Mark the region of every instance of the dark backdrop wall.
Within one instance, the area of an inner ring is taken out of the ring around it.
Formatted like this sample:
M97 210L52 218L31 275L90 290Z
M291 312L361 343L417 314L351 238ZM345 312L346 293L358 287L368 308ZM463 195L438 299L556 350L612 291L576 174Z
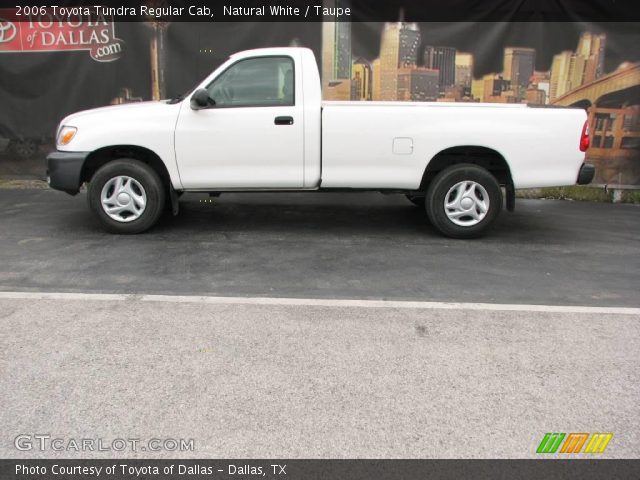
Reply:
M9 52L0 51L0 135L8 135L13 138L51 138L59 121L66 115L75 111L107 105L120 94L121 88L129 88L137 97L150 99L150 67L149 40L152 30L139 23L120 23L115 28L117 35L125 42L122 57L110 62L100 62L93 60L87 51Z
M235 51L262 47L297 45L313 48L322 71L324 99L373 100L518 102L577 106L589 110L593 145L588 157L598 165L598 183L640 185L640 62L640 25L636 23L437 22L416 24L395 22L315 23L166 23L134 22L113 24L111 43L116 52L103 61L95 50L68 50L68 45L52 45L46 52L17 51L16 38L8 42L13 31L0 11L0 176L44 176L43 154L52 147L57 122L71 112L99 106L175 96L191 88ZM393 92L388 87L388 78L396 78ZM394 58L395 66L389 66L389 58Z

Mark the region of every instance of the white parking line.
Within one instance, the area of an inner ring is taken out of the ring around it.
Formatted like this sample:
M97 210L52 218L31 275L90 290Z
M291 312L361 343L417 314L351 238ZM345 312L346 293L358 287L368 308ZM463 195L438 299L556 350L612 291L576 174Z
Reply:
M506 311L564 313L612 314L625 315L640 315L640 308L542 305L439 302L380 300L334 299L259 297L186 296L175 295L119 294L111 294L48 292L0 292L0 299L62 300L113 301L135 301L152 302L230 305L311 306L330 307L379 308L444 310Z

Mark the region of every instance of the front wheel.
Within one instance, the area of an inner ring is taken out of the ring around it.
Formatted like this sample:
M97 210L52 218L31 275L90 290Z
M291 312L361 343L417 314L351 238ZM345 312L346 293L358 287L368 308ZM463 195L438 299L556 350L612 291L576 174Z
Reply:
M103 225L107 230L113 233L134 234L143 232L152 227L162 214L165 202L165 191L162 181L156 172L145 163L132 159L118 159L103 166L93 175L88 188L88 200L91 210L96 214Z
M502 192L499 184L495 177L484 168L471 164L459 164L442 171L433 180L428 187L425 207L430 221L442 234L454 238L475 238L485 233L495 220L502 207Z

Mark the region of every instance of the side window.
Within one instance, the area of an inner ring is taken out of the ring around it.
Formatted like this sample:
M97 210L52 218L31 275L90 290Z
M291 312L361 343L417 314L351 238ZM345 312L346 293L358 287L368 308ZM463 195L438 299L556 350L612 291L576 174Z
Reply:
M211 83L207 88L210 97L215 101L217 106L224 107L263 106L291 106L295 105L294 94L294 63L290 57L262 57L241 60L230 67Z

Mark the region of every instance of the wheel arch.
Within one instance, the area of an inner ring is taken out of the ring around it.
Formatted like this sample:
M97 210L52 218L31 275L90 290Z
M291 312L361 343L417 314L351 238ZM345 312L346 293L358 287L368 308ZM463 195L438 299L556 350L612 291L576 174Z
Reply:
M434 155L428 163L423 174L420 184L420 191L425 191L431 181L439 172L453 165L457 164L468 163L477 165L482 167L489 171L505 189L506 193L506 206L509 211L513 210L515 206L515 191L512 178L511 169L504 156L498 151L490 147L475 145L463 145L446 148Z
M114 160L121 158L132 158L143 162L151 167L160 177L165 187L169 192L172 188L171 178L166 166L162 160L156 153L149 149L144 147L133 145L115 145L101 148L90 153L87 157L82 167L80 178L80 183L89 182L97 170L104 165Z

